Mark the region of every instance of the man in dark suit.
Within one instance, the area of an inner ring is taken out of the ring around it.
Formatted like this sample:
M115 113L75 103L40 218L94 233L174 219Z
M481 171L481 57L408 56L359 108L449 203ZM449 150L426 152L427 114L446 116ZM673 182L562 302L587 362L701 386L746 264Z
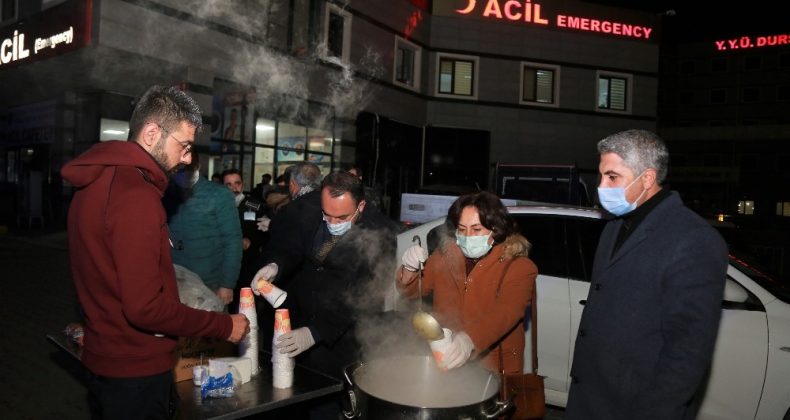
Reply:
M696 414L696 395L702 384L710 364L718 328L727 264L727 248L721 237L708 223L684 206L678 194L661 187L668 165L668 151L662 140L651 131L629 130L607 137L598 143L600 182L598 191L602 207L615 216L605 227L599 242L594 262L591 286L576 338L566 419L693 419Z
M359 333L366 327L366 321L373 319L383 311L384 293L394 271L396 240L396 226L379 212L367 210L363 187L358 178L344 171L338 171L325 176L320 189L320 207L306 209L309 213L305 223L294 227L292 233L298 240L293 243L299 246L285 258L276 259L274 275L265 265L256 275L251 285L255 291L258 279L295 273L285 285L288 295L285 305L290 311L292 331L280 337L276 343L277 351L298 358L296 362L337 378L343 378L343 367L360 359L362 346L365 342ZM334 395L317 401L308 408L310 419L336 419L340 413L339 399Z

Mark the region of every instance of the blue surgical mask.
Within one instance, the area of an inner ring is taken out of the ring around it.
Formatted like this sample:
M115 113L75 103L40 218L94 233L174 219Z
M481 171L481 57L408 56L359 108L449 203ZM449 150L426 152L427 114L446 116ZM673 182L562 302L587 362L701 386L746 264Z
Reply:
M490 233L482 236L467 236L456 232L456 242L465 256L469 258L479 258L487 254L493 246L489 243Z
M622 216L634 210L637 206L637 204L646 191L645 189L633 203L627 201L625 194L626 190L631 187L644 172L643 172L624 188L622 187L599 187L598 192L599 200L602 207L610 213L616 216Z
M355 212L348 221L332 224L330 224L325 218L324 221L330 234L334 236L338 236L343 235L349 231L353 225L353 220L359 210L359 207Z

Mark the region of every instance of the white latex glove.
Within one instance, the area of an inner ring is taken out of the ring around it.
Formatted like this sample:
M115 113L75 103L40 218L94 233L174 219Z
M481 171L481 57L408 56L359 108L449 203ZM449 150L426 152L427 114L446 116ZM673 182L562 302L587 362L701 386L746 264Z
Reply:
M263 232L267 232L269 228L269 225L271 221L271 219L265 216L261 216L263 217L257 219L257 225L259 230Z
M449 370L450 369L458 368L466 363L470 357L472 352L474 349L474 345L470 337L465 332L461 331L454 334L451 342L445 351L444 358L444 368Z
M251 282L250 286L253 290L254 294L260 296L257 285L259 279L263 279L269 282L274 282L274 278L278 272L278 267L276 263L270 263L260 269L254 276Z
M413 271L417 271L420 267L420 263L424 263L428 259L428 254L426 250L420 246L415 244L409 247L404 253L402 257L402 263L407 270Z
M302 327L284 334L277 339L276 346L281 354L286 354L291 358L295 357L316 344L308 327Z

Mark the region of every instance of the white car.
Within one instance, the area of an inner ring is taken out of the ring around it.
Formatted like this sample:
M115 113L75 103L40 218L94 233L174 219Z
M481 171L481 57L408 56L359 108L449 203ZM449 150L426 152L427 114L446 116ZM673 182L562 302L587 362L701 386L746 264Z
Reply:
M710 374L705 387L705 394L698 419L751 419L790 420L790 288L775 281L731 254L722 308L722 316ZM588 291L594 252L605 221L598 210L547 205L508 207L523 233L533 246L530 255L540 271L537 280L539 335L539 373L545 376L546 403L562 407L566 405L570 381L569 375L577 330ZM444 226L444 217L398 234L398 264L403 253L413 242L415 236L419 236L423 245L432 251ZM530 362L529 338L524 363Z

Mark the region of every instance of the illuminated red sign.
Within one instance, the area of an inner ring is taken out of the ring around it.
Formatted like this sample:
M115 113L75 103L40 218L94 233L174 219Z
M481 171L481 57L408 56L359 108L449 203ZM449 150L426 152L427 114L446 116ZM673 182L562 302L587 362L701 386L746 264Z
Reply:
M538 0L433 0L433 14L441 16L461 16L472 17L485 20L496 20L570 30L604 34L635 39L650 40L655 38L653 26L631 22L626 22L605 18L585 16L589 10L596 11L588 5L580 5L575 2L555 1L547 2L555 11L548 11ZM572 12L561 11L565 6L580 10Z
M81 48L91 43L91 35L92 0L82 0L63 3L15 24L0 28L0 70L38 61Z
M780 35L758 36L754 37L748 36L743 36L738 38L715 41L715 46L718 51L726 51L730 50L743 49L767 47L777 46L790 45L790 35L784 34L778 34Z

